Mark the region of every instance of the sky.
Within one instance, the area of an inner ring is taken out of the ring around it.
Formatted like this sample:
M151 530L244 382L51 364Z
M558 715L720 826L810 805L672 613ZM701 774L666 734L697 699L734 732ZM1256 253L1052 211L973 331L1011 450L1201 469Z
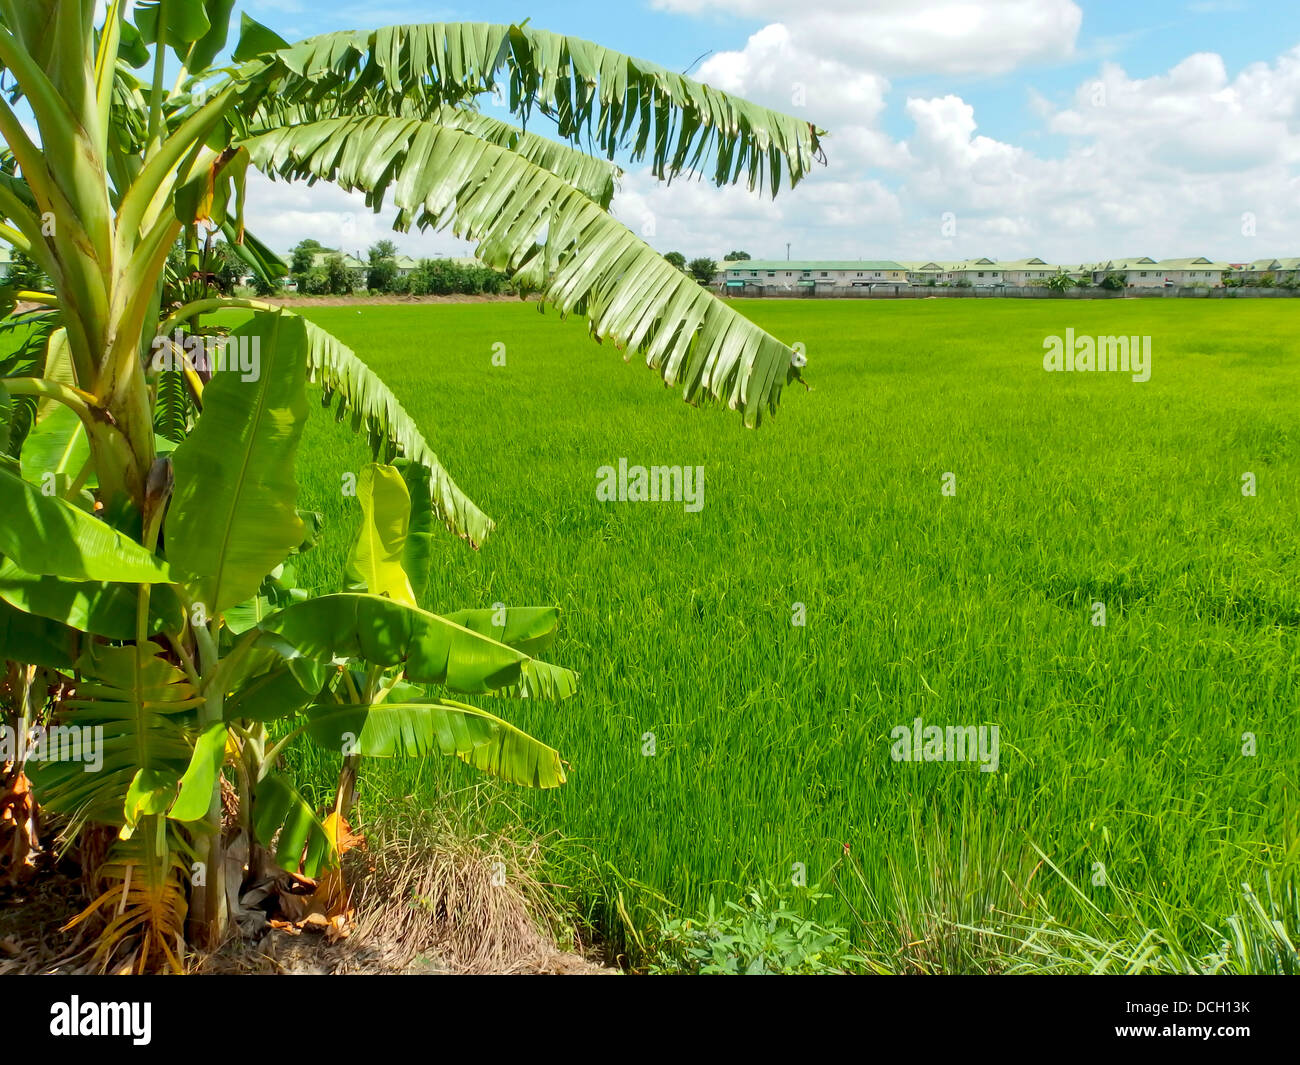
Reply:
M1141 255L1163 258L1201 255L1233 262L1300 254L1300 6L1288 0L610 0L447 3L398 0L241 0L239 7L291 40L323 32L417 21L523 21L646 58L767 106L801 116L826 129L826 164L794 189L772 197L696 179L659 183L640 165L629 166L615 201L614 213L659 250L716 258L736 248L762 258L795 259L1010 259L1037 256L1059 264ZM306 236L355 253L386 237L410 255L469 254L473 249L447 233L391 233L392 212L375 215L356 197L327 186L288 185L260 178L250 183L249 227L280 251Z

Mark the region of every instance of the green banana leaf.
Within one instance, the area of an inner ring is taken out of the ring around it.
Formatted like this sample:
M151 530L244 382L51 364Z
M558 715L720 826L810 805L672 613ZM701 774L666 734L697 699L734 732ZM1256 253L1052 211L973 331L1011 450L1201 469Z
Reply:
M305 540L305 529L294 505L297 495L294 461L306 416L306 335L301 320L291 315L260 313L231 335L231 343L247 343L260 353L260 370L255 381L244 381L238 373L227 370L216 373L204 393L204 411L192 433L173 455L175 490L165 526L168 556L176 570L189 578L194 599L205 604L211 617L255 595L267 574Z
M358 659L383 667L400 666L411 682L443 685L455 691L473 694L502 689L531 698L564 699L576 692L578 676L570 670L544 663L508 646L427 611L368 594L345 593L323 596L288 606L262 623L261 631L278 634L302 654L326 661Z
M455 755L476 768L511 783L540 788L558 787L566 778L558 752L496 716L468 704L441 702L437 703L321 704L309 709L308 735L320 746L330 751L352 753L370 757L424 756L433 753Z
M21 569L34 576L50 575L75 580L165 584L171 580L167 564L115 529L56 496L48 496L4 467L0 467L0 542L0 554L8 557Z
M362 513L362 520L347 565L347 573L350 579L372 594L384 596L413 607L417 605L412 585L402 565L411 509L411 498L401 474L395 467L371 463L362 470L357 483L357 497Z

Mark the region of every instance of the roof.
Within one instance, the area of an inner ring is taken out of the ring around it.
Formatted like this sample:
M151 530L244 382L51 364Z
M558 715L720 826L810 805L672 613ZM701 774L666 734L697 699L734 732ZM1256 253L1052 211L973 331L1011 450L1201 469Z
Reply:
M1194 270L1204 267L1213 267L1217 266L1223 269L1229 269L1229 263L1217 263L1205 257L1196 257L1194 258L1168 259L1159 261L1157 265L1160 269L1171 270Z
M349 254L330 249L323 249L312 256L312 267L318 267L323 266L329 258L336 255L340 256L345 267L350 270L363 269L368 268L368 264Z
M879 260L833 261L742 260L720 263L719 271L775 271L779 270L798 271L823 271L904 270L903 264L893 261Z

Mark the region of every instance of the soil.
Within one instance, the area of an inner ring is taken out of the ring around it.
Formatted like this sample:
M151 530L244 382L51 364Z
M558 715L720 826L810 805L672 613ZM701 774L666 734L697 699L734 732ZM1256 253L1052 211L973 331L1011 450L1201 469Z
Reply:
M188 971L194 974L293 975L459 975L461 971L445 959L428 954L407 960L400 944L354 934L331 942L319 931L272 928L258 940L233 940L215 954L190 956ZM31 975L90 974L97 971L90 957L91 937L59 931L84 905L80 879L61 872L40 874L21 887L0 888L0 975ZM531 957L524 957L499 970L499 974L532 975L617 975L619 970L559 948Z

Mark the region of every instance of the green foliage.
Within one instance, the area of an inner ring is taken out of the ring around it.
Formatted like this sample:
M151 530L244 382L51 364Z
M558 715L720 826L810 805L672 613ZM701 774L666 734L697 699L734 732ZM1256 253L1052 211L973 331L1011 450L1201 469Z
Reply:
M714 260L704 257L698 257L690 261L688 265L688 271L693 278L702 284L707 284L712 282L717 272L717 266Z
M1119 291L1124 289L1127 285L1125 274L1112 272L1106 274L1099 284L1100 288L1110 291Z
M319 743L341 721L362 738L357 751L343 751L346 772L360 756L445 753L513 783L548 789L565 781L558 753L496 715L424 688L557 701L576 692L577 675L531 654L551 640L556 616L539 607L442 617L418 605L433 567L431 531L436 520L477 546L493 526L453 482L399 402L357 355L300 318L231 295L249 271L265 293L289 270L301 291L344 295L355 283L341 256L305 239L286 265L244 226L247 170L361 188L376 207L393 182L399 228L436 222L478 242L485 267L425 263L407 289L490 294L522 277L562 310L587 316L596 335L639 345L666 377L726 400L753 424L789 378L790 350L705 293L681 291L682 277L608 213L618 168L581 150L593 136L608 156L625 149L663 174L711 168L716 182L794 183L813 165L820 134L805 121L743 102L653 65L527 26L411 25L291 44L243 15L232 64L213 67L227 47L234 0L146 0L97 6L5 4L0 45L11 91L0 118L10 142L0 156L0 213L20 257L12 279L44 290L39 313L14 317L15 288L0 296L0 660L41 669L40 690L65 692L50 713L105 733L102 772L63 761L40 775L41 800L67 816L71 834L88 821L119 830L105 863L87 872L106 886L81 916L109 915L94 952L101 966L181 969L185 923L214 949L229 929L228 845L238 840L253 871L268 852L286 868L314 875L339 857L318 812L277 772L277 753L306 733ZM300 557L319 540L319 522L295 506L309 379L384 461L365 479L362 533L349 559L363 593L317 596L297 582ZM521 122L537 109L559 118L561 144L478 113L473 101L508 71L511 110ZM258 312L230 335L203 316L233 305ZM375 246L376 281L393 284L391 242ZM223 823L222 779L238 781L233 824ZM10 108L20 97L36 128L30 137ZM646 317L646 283L661 282L655 317ZM168 49L183 70L170 91ZM213 882L186 876L200 859ZM289 729L272 744L267 723Z
M397 251L395 244L387 239L378 242L369 249L369 268L367 276L367 288L373 292L386 293L391 292L398 275L395 259Z
M712 895L705 913L695 918L661 916L656 946L650 961L651 974L752 975L827 975L847 972L861 967L863 960L854 954L844 928L825 927L797 912L788 889L784 891L767 882L748 891L742 902L726 901L720 908ZM804 908L828 896L814 889L801 893Z
M254 595L265 576L304 540L304 529L294 505L296 499L295 458L306 411L306 330L301 320L289 315L260 315L230 337L233 344L247 344L260 355L256 379L247 382L233 368L218 372L204 393L204 413L193 431L174 453L175 489L166 525L169 559L188 582L189 598L203 604L210 618Z
M350 295L353 290L353 277L345 265L342 256L338 254L330 254L324 262L324 275L327 292L331 295Z
M306 274L313 268L315 256L327 250L315 239L307 238L302 240L291 249L291 274L296 279Z
M407 279L406 289L411 295L496 294L508 290L508 280L504 273L481 265L456 263L448 260L434 259L424 259Z
M1064 271L1059 271L1043 282L1042 285L1052 291L1059 293L1064 293L1069 291L1077 285L1076 280Z
M672 251L665 254L664 259L676 268L685 272L687 268L687 261L685 257L681 252L676 251Z
M439 613L501 601L563 604L562 652L528 651L581 673L581 694L561 711L525 701L500 715L557 749L574 766L564 787L544 794L492 786L486 826L584 842L549 847L550 874L614 949L637 950L617 909L620 893L632 926L644 929L668 899L690 916L765 875L776 879L798 858L820 883L849 843L863 879L840 872L816 919L848 928L858 952L887 960L915 941L928 971L984 971L944 919L984 927L996 910L1017 913L1040 845L1105 913L1116 914L1111 890L1090 885L1093 860L1131 885L1137 911L1111 928L1045 867L1030 882L1057 923L1105 942L1140 943L1147 929L1164 927L1198 957L1217 950L1244 883L1298 878L1288 795L1296 774L1280 747L1241 757L1241 728L1224 726L1224 696L1257 735L1285 733L1290 713L1277 685L1293 674L1300 591L1290 581L1300 504L1293 410L1300 387L1292 304L1284 300L1148 300L1120 303L1071 300L1069 320L1077 335L1144 334L1161 338L1152 379L1041 372L1042 338L1063 331L1059 300L959 300L875 304L869 301L748 301L738 305L769 333L802 338L829 387L782 408L779 431L745 436L738 448L715 416L670 405L619 359L580 358L585 322L558 323L525 304L311 309L312 321L371 356L374 373L404 377L403 408L415 425L486 424L509 408L510 431L448 440L439 459L494 470L491 504L503 519L483 552L458 551L440 541L422 606ZM301 504L327 513L327 538L298 568L303 587L340 588L358 506L338 499L338 467L360 470L371 453L323 410L308 420L300 462ZM596 464L626 453L706 463L705 509L601 504L590 490ZM1001 722L1002 768L895 764L888 755L890 729L921 715L926 723ZM367 763L361 782L371 805L412 795L427 803L462 787L468 774L457 761ZM507 337L519 377L462 358L486 337ZM943 500L935 454L955 454L980 473ZM1277 492L1242 501L1239 474L1264 462ZM293 763L316 783L337 771L305 746ZM1025 457L1070 475L1025 481ZM844 433L865 410L875 412L872 432ZM1106 628L1088 624L1092 602L1108 604ZM790 624L794 601L807 604L807 627ZM654 757L642 754L647 731L658 739ZM574 454L597 456L575 474ZM935 554L936 537L960 546Z

